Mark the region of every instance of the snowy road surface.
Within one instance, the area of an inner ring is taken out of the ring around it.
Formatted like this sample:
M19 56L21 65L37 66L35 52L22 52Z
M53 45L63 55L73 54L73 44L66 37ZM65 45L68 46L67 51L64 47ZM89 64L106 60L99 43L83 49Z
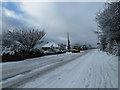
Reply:
M53 55L41 57L29 59L21 61L13 62L8 62L0 64L1 66L2 64L2 82L0 82L0 86L2 83L3 88L8 87L15 84L25 80L26 79L27 79L36 75L44 72L49 70L53 68L55 68L63 64L65 64L73 60L74 60L79 57L85 54L86 53L88 52L86 51L87 52L75 53L66 53L57 55Z
M38 77L33 78L25 82L18 86L16 87L23 88L118 88L118 60L116 56L108 55L106 55L106 53L96 51L98 50L93 50L91 51L85 55L80 57L79 58L68 63L57 68L47 72L43 74L38 76Z
M51 70L42 74L32 78L19 85L16 85L12 87L23 88L118 88L118 59L116 56L108 55L105 53L100 51L99 53L98 50L91 50L90 52L78 58L77 59L63 65L57 68Z
M23 61L11 62L2 63L2 78L3 80L16 75L30 71L43 66L51 64L58 62L64 61L68 59L73 59L83 54L79 53L81 54L78 53L78 54L67 53L69 54L65 54L53 55L41 57L40 58L38 57L39 58L28 59Z

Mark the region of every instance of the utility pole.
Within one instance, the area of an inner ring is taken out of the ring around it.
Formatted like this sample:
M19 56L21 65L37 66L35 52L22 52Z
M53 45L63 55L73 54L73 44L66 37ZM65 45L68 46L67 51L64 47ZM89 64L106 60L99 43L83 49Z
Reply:
M69 33L67 32L68 44L68 51L70 51L70 42L69 37Z

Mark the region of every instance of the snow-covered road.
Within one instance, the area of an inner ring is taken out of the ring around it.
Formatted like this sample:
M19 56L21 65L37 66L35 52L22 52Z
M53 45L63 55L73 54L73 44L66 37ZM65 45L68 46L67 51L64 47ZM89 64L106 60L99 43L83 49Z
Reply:
M51 70L42 74L32 78L19 85L14 86L12 87L23 88L118 88L118 58L115 56L111 55L107 55L106 53L96 50L91 50L90 52L85 55L84 55L80 57L75 60L72 61L57 68Z
M41 57L30 59L29 59L22 61L10 62L2 63L2 78L3 80L16 75L30 71L40 67L42 67L46 65L52 64L58 62L64 61L67 59L74 58L79 57L77 56L83 55L78 53L78 54L67 53L69 54L65 54L53 55ZM64 59L65 57L66 59Z
M0 86L2 83L3 88L6 87L8 87L15 84L25 80L29 78L33 77L38 74L39 76L39 74L49 70L57 67L63 64L65 64L73 60L74 60L79 57L83 55L89 51L85 51L87 52L75 53L68 53L56 55L53 55L41 57L29 59L21 61L13 62L8 62L0 64L1 66L2 64L2 82L0 82Z

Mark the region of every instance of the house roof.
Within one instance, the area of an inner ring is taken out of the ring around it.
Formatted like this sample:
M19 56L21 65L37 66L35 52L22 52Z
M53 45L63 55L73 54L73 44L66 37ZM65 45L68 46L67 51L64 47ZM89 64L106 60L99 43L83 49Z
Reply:
M38 49L43 48L41 47L47 43L45 42L46 43L41 43L34 46L34 49Z
M57 44L53 42L50 42L46 44L41 47L59 47L58 44Z

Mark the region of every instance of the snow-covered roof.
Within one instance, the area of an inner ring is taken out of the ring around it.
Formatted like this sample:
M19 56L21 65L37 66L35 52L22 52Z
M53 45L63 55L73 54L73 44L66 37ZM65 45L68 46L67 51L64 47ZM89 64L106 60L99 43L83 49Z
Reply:
M59 47L58 44L57 44L53 42L50 42L46 44L41 47Z
M41 47L47 43L40 43L42 44L38 44L33 47L39 49L41 48L43 48Z

